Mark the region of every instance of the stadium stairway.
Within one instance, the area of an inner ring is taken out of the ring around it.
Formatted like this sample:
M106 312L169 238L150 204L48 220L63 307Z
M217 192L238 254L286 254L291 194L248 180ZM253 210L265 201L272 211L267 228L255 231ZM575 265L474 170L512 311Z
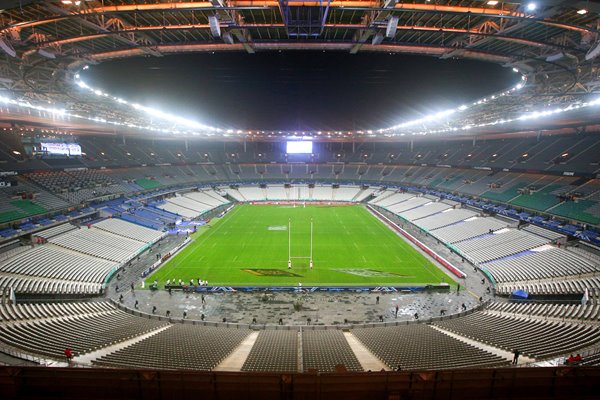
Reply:
M429 325L434 329L446 335L480 349L489 352L493 354L504 358L508 361L512 361L514 356L513 352L506 351L494 346L489 345L489 344L474 340L444 329L438 326L434 325ZM525 364L530 363L535 361L535 359L526 356L522 354L519 357L518 364Z
M242 367L246 361L258 337L259 333L260 332L256 331L248 335L237 348L233 350L233 352L214 368L214 371L241 371Z
M391 369L377 357L365 346L350 332L344 332L344 335L350 347L354 353L358 360L364 371L381 371L383 370L388 371Z
M130 346L157 334L163 331L172 327L172 325L166 325L156 329L152 331L130 339L120 342L114 344L110 346L101 348L95 351L79 355L73 358L73 362L77 363L89 365L92 361L109 354Z

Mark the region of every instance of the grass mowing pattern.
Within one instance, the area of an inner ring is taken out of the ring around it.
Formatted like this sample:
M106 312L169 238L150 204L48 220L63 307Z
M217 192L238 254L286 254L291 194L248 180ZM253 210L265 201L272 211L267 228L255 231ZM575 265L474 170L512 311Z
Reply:
M193 242L147 279L147 285L157 279L161 287L168 279L189 282L190 278L208 280L210 286L284 286L302 284L306 286L362 285L371 286L386 285L435 284L443 282L454 283L447 275L360 205L342 206L313 206L299 207L271 205L238 205L222 219L213 221L212 227L204 227L192 236ZM288 251L288 219L291 220L292 256L308 256L310 251L310 221L312 217L314 224L313 254L314 268L310 270L308 259L295 259L291 270L287 269Z

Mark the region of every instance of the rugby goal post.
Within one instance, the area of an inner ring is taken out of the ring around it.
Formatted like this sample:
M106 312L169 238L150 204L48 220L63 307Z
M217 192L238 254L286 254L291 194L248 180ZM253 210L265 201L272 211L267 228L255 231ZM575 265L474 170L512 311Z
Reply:
M292 259L309 259L309 268L312 269L313 267L313 221L311 217L310 224L310 250L308 256L292 256L292 249L291 226L291 219L288 220L288 269L292 269Z

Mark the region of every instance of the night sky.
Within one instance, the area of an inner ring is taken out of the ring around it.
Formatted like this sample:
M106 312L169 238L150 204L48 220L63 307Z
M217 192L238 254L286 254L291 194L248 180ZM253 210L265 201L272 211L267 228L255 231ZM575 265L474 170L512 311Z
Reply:
M123 98L212 125L227 128L289 130L350 130L383 128L407 119L419 118L422 114L454 107L516 84L520 77L510 69L494 64L465 60L441 60L429 57L365 53L355 55L339 52L283 52L254 54L236 53L196 54L169 56L161 58L133 58L104 63L90 68L83 77L86 82Z

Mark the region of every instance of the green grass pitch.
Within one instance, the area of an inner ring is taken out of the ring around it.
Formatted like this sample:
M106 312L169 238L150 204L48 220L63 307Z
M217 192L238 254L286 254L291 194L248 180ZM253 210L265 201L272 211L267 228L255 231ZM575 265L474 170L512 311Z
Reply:
M204 227L194 234L191 243L147 279L147 285L157 279L161 287L168 279L189 282L190 278L207 280L211 286L294 286L301 282L304 286L392 286L447 283L454 283L449 277L379 220L373 216L361 205L337 206L315 205L308 206L272 205L238 205L222 218L213 221L210 227ZM310 222L312 218L313 224L313 269L309 269L309 259L293 259L292 269L287 269L288 253L288 235L290 235L292 256L305 257L310 256ZM291 236L288 230L288 221L291 221Z

